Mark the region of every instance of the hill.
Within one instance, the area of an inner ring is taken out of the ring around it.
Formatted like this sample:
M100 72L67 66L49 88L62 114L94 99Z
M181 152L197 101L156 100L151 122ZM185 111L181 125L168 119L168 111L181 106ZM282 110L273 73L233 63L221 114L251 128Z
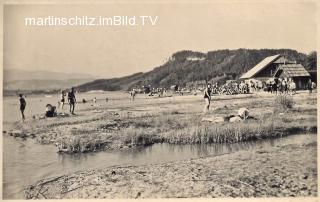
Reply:
M73 86L77 86L88 82L93 81L93 79L78 79L58 80L54 80L50 79L52 80L25 80L7 81L4 85L4 90L14 90L12 91L19 90L43 90L47 91L54 90L59 90L69 88Z
M313 52L308 55L289 49L262 49L258 50L254 49L239 49L235 50L223 50L211 51L206 53L196 52L188 50L181 51L174 53L166 63L146 73L137 73L132 75L119 78L107 79L100 79L78 86L78 91L101 90L126 90L135 87L140 87L143 85L150 85L154 87L168 87L174 84L177 84L183 86L188 82L203 80L210 80L215 78L226 79L235 79L240 77L244 73L250 69L266 57L277 54L281 54L291 60L294 60L303 65L308 69L316 69L316 52Z
M29 71L17 69L4 69L3 89L6 91L25 90L48 90L68 88L72 86L77 86L94 80L93 76L89 75L81 74L71 74L58 72L46 71Z

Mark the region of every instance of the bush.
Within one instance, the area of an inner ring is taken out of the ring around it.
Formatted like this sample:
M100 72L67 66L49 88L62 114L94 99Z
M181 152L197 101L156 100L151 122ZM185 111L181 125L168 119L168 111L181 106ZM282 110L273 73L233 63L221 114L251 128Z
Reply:
M275 104L276 109L281 111L285 111L289 109L292 109L294 104L295 104L292 97L287 95L279 94L281 95L277 95L274 102Z

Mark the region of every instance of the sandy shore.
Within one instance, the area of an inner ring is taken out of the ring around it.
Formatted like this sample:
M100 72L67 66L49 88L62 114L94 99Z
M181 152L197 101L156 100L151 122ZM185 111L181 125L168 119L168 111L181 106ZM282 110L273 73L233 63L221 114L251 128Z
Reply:
M84 171L51 179L42 180L26 189L25 193L26 199L44 199L99 198L152 198L203 197L207 198L216 197L292 197L317 196L317 170L316 153L317 149L316 142L312 142L304 142L298 144L275 147L266 150L244 151L213 157L208 157L154 165L140 166L114 167L97 170Z
M83 152L90 152L99 150L122 149L145 146L155 143L163 142L180 144L234 142L250 140L260 138L272 138L293 133L315 132L316 128L316 96L305 93L292 97L295 103L293 109L283 112L275 112L275 95L263 93L262 94L226 96L222 95L214 96L212 106L208 115L202 115L203 101L202 97L190 95L161 98L149 98L141 95L133 102L126 99L119 99L112 103L100 102L99 106L83 105L79 104L80 109L74 117L69 115L45 119L34 119L30 118L24 122L15 123L13 130L7 132L13 136L27 138L36 138L41 144L55 144L58 151L70 153ZM214 123L200 121L205 117L224 117L236 114L240 107L249 108L250 114L257 119L244 124Z
M316 103L316 94L309 94L305 92L301 92L293 96L294 106L281 112L275 100L276 96L265 93L246 95L223 96L218 95L213 98L212 107L209 114L203 115L202 111L204 103L202 96L179 96L160 98L150 98L139 95L134 102L122 99L111 102L99 102L99 106L92 106L88 104L80 105L76 115L44 119L28 119L24 122L17 122L12 130L6 132L10 135L23 138L35 138L40 144L53 144L57 146L57 151L70 153L91 152L99 150L129 149L136 147L143 147L161 142L175 144L190 144L225 143L274 138L295 133L302 133L315 132L317 128ZM203 158L153 165L103 168L99 170L90 170L50 179L44 179L26 188L25 195L26 199L111 198L132 198L223 197L268 197L317 196L317 168L316 157L317 149L316 141L278 147L272 147L268 150L242 151L216 157L210 156ZM250 115L257 119L241 123L214 123L201 121L204 116L214 116L221 117L236 114L240 107L250 108Z

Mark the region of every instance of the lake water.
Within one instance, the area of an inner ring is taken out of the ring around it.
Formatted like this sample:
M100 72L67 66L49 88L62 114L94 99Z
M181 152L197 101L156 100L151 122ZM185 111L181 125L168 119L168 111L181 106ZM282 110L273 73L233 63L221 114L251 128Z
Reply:
M181 145L159 144L140 149L134 149L126 151L105 151L93 153L77 154L72 155L64 154L58 154L54 145L41 145L34 142L34 140L23 140L20 138L15 138L7 135L3 135L3 199L23 199L23 188L41 179L57 176L81 170L101 168L110 166L121 165L140 165L161 163L200 157L211 155L218 155L235 152L241 150L250 150L273 147L279 145L283 145L309 141L311 142L316 140L316 135L294 135L287 137L274 140L268 140L230 144L191 145Z

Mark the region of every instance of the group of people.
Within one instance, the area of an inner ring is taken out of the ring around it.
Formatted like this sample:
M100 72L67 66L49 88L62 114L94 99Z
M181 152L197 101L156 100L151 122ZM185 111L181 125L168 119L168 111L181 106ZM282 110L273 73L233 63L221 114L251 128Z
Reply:
M133 89L129 92L130 96L130 100L133 101L134 101L136 94L137 93L135 89Z
M66 101L65 97L67 96L68 101L70 108L70 113L73 114L74 114L74 112L76 100L74 88L71 88L67 95L66 95L64 91L61 92L60 106L62 110ZM24 94L19 94L20 110L22 116L22 120L25 120L25 116L24 112L27 104L24 96L22 95ZM46 107L45 117L53 117L57 115L56 111L56 107L51 105L52 104L47 104Z
M274 93L289 93L294 94L296 91L296 83L292 79L288 81L278 79L274 79L273 81L266 83L264 88L269 92ZM69 104L69 110L71 114L74 114L76 100L74 88L71 88L67 95L64 90L61 93L61 98L59 103L62 110L66 101L66 96ZM216 92L218 87L217 84L213 86L209 83L208 84L204 91L204 96L205 102L204 111L206 114L209 110L211 102L211 95ZM250 87L255 89L259 89L260 87L258 84L256 87L258 88L255 88L254 82L250 83L254 86L249 86L249 84L242 81L237 86L241 93L247 93ZM19 94L20 109L23 121L25 118L24 112L26 107L26 101L22 94ZM47 103L46 108L46 117L56 116L56 107L55 107ZM315 90L315 84L310 78L306 86L310 94L314 88ZM130 100L134 101L137 92L134 88L129 92L130 96ZM92 103L96 104L97 99L95 97ZM83 103L87 102L83 98ZM108 102L108 97L105 101Z
M266 84L266 89L268 92L277 94L278 93L286 93L295 94L296 90L296 84L292 79L288 81L284 79L282 80L278 79L274 79Z
M76 100L74 88L73 89L72 87L66 96L65 91L62 91L61 94L60 106L63 111L63 108L66 101L65 98L67 95L69 105L69 108L70 106L69 110L71 114L74 114L74 112Z
M218 87L217 84L213 86L213 93L216 94L246 94L255 92L259 91L263 89L263 84L260 82L255 82L251 80L248 82L243 82L245 81L238 82L232 81L234 82L227 82L224 84Z
M316 88L316 83L311 81L311 79L309 79L307 86L307 88L310 94L311 92L312 94L312 90Z
M280 80L281 79L275 79L271 82L267 83L265 83L265 87L268 92L275 93L288 93L292 94L296 93L296 83L291 79L288 81L284 79ZM204 101L205 99L204 113L207 113L209 110L211 102L211 94L215 93L215 91L217 87L217 85L212 86L209 82L207 86L204 91ZM249 84L242 81L236 87L240 89L240 91L245 91L241 93L246 93L246 90L249 90L249 87L253 88L257 90L264 87L260 87L260 85L254 86L250 86ZM316 84L309 79L307 86L309 93L312 93L312 90L316 88ZM253 85L254 85L254 82L249 82Z

